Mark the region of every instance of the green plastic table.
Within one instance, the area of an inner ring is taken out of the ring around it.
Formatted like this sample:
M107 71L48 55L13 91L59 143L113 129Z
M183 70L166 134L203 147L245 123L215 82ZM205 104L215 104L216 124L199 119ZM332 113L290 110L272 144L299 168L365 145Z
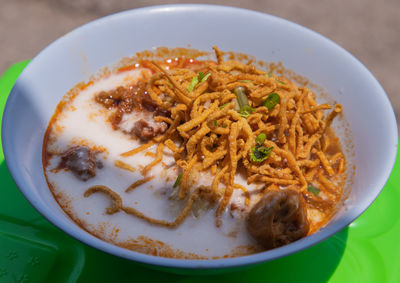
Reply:
M391 176L379 197L364 214L346 228L328 239L312 247L292 255L244 270L218 275L180 275L149 269L139 264L104 253L86 245L65 234L46 220L30 205L17 188L5 164L2 150L0 150L0 282L123 282L208 282L336 282L400 282L400 214L398 209L400 202L400 161L398 157ZM11 66L0 78L0 113L3 113L5 103L8 95L19 74L29 62L25 61Z

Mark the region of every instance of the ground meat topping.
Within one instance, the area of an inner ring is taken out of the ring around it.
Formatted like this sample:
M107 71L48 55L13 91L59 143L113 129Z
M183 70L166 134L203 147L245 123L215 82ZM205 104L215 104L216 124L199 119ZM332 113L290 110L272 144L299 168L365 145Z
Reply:
M95 96L95 101L105 107L109 109L113 107L118 106L123 99L124 93L126 97L126 90L125 88L120 86L110 91L102 91Z
M95 101L108 109L116 108L116 111L109 117L114 130L118 130L120 128L120 124L123 119L124 114L130 113L134 110L143 112L152 113L153 117L157 116L170 117L171 113L167 110L159 108L157 104L152 100L146 89L146 83L139 81L136 85L125 87L120 86L108 92L102 91L95 96ZM163 134L168 128L168 124L164 122L154 122L150 124L142 119L135 123L130 132L124 132L137 137L143 141L147 141L160 134Z
M152 127L149 123L148 123L142 119L138 120L140 121L135 122L135 123L130 133L138 138L143 141L147 141L160 134L163 134L168 129L168 125L164 122L159 122L153 123Z
M138 105L141 105L142 107L143 108L150 112L153 112L157 110L158 108L157 104L151 99L150 95L146 92L145 91L142 95L137 97L138 101Z
M140 139L144 141L146 141L154 137L155 136L155 132L152 126L151 128L148 123L142 119L135 123L131 131L131 133Z
M67 169L71 171L75 176L83 181L86 181L92 177L96 176L96 167L100 169L104 166L100 161L96 161L96 154L88 148L84 146L75 146L70 148L61 155L61 160L58 166L59 169Z
M307 219L305 202L301 194L294 190L286 189L288 190L269 191L254 205L249 214L246 221L248 232L256 241L266 249L270 249L285 245L306 236L309 230L309 223Z
M157 108L154 113L154 116L160 116L167 117L171 117L171 112L165 109Z

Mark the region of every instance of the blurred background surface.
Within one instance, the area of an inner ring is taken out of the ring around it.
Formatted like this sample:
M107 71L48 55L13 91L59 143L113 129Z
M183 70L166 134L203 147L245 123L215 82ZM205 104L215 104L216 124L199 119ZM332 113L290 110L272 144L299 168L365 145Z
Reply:
M179 3L202 3L226 5L255 10L278 16L297 23L314 30L336 42L354 55L375 75L386 91L393 105L398 121L400 120L400 48L400 0L261 0L232 0L196 1L124 0L0 0L0 75L4 72L12 63L34 57L37 53L50 43L62 35L85 23L100 17L123 10L153 5Z

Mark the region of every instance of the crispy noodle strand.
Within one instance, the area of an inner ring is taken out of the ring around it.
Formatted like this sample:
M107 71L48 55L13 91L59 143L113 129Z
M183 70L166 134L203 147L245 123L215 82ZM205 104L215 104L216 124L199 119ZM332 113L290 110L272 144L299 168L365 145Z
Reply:
M146 177L135 182L128 187L125 191L125 192L129 192L134 189L141 185L146 183L154 178L154 176L148 176L150 177Z
M115 160L114 165L117 167L131 172L135 172L136 170L137 169L128 164L120 160Z

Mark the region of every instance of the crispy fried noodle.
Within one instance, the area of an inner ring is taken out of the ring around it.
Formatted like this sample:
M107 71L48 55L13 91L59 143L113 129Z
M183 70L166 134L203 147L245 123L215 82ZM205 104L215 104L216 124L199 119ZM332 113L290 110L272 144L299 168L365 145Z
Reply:
M109 196L114 205L106 209L111 214L122 210L153 224L173 228L183 222L194 202L200 198L217 204L216 215L216 226L221 225L221 215L226 209L234 190L241 190L246 198L246 205L249 205L249 193L245 187L235 182L235 176L240 173L244 175L248 182L262 185L261 193L279 188L285 188L294 190L301 194L309 206L319 210L321 203L336 203L342 194L342 187L331 180L333 176L344 173L345 159L342 153L333 152L332 147L336 138L329 129L333 119L343 110L341 105L318 104L314 93L304 86L299 86L285 77L263 71L250 64L246 64L236 61L224 61L223 54L218 48L214 47L218 61L206 61L196 71L191 68L166 68L161 62L151 61L152 75L146 82L146 90L159 109L170 111L170 117L156 116L154 121L162 121L168 125L168 129L162 134L143 142L141 146L120 154L123 158L148 150L154 143L157 148L153 161L142 168L143 179L131 185L127 191L152 179L150 175L152 167L163 161L163 149L167 148L172 151L176 164L181 168L182 173L176 183L179 198L186 201L186 205L174 221L170 222L151 218L136 210L122 205L121 197L110 189L104 186L90 187L85 194L86 198L96 192L101 192ZM194 172L208 171L213 177L212 185L208 187L191 188L189 177ZM130 171L136 170L120 161L117 166Z

